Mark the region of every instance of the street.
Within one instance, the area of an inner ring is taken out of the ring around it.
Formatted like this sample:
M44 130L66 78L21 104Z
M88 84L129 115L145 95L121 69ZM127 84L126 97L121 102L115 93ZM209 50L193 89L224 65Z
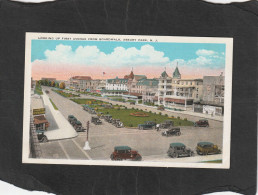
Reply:
M222 155L217 155L199 156L195 153L193 157L173 159L167 156L166 152L167 152L170 143L175 142L179 142L183 143L192 150L195 150L197 142L204 141L212 142L222 149L223 122L209 119L210 127L181 127L181 136L166 137L161 135L162 129L158 132L155 130L147 130L141 131L137 129L129 128L118 128L102 120L103 124L101 125L95 125L90 122L89 143L92 150L84 151L83 149L86 139L86 132L78 133L78 136L74 138L47 142L48 143L41 143L42 158L53 159L75 159L110 160L110 155L113 151L115 146L126 145L138 151L143 156L143 160L154 161L189 162L196 162L221 159ZM63 116L67 119L68 115L73 115L82 122L82 126L86 127L86 122L91 120L91 114L83 110L80 105L56 93L47 87L43 87L43 90L47 89L51 92L48 95L55 104ZM200 119L199 117L181 114L176 114L166 111L162 111L170 116L177 116L186 117L190 120L195 121ZM138 105L130 105L126 103L127 108L133 107L145 110L155 110L152 108L148 108ZM89 98L88 96L82 95L80 97ZM102 98L93 98L97 100ZM119 102L115 102L115 104L120 104ZM160 111L156 110L157 114Z

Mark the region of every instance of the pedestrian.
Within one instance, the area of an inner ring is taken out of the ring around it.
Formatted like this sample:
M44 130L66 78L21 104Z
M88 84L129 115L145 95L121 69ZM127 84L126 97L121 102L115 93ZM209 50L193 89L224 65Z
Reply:
M157 131L159 131L160 125L161 124L157 124L156 127Z

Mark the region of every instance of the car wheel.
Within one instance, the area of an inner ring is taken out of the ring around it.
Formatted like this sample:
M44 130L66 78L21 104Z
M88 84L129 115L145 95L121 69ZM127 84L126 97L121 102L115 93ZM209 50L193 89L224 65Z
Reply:
M197 154L200 155L201 155L200 151L197 150Z
M179 132L177 132L176 135L179 136Z
M179 137L181 134L181 132L179 132Z
M114 160L114 155L112 153L110 156L111 161L112 160Z
M178 154L177 153L173 153L172 158L178 158Z
M191 151L189 154L189 156L190 158L193 154Z
M46 136L45 136L42 141L44 143L48 142L48 140Z

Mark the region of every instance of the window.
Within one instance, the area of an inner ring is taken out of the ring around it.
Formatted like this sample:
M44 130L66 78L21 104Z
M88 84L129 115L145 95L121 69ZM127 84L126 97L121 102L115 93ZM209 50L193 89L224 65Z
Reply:
M198 94L196 94L196 98L198 98Z

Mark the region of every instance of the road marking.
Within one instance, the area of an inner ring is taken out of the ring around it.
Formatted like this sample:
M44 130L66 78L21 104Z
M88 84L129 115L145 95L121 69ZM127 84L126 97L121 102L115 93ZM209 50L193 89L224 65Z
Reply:
M63 145L59 140L58 142L65 155L67 159L71 159L67 152L66 151Z
M81 151L89 160L93 160L92 159L85 151L86 150L83 150L77 142L73 139L72 140L74 143Z

